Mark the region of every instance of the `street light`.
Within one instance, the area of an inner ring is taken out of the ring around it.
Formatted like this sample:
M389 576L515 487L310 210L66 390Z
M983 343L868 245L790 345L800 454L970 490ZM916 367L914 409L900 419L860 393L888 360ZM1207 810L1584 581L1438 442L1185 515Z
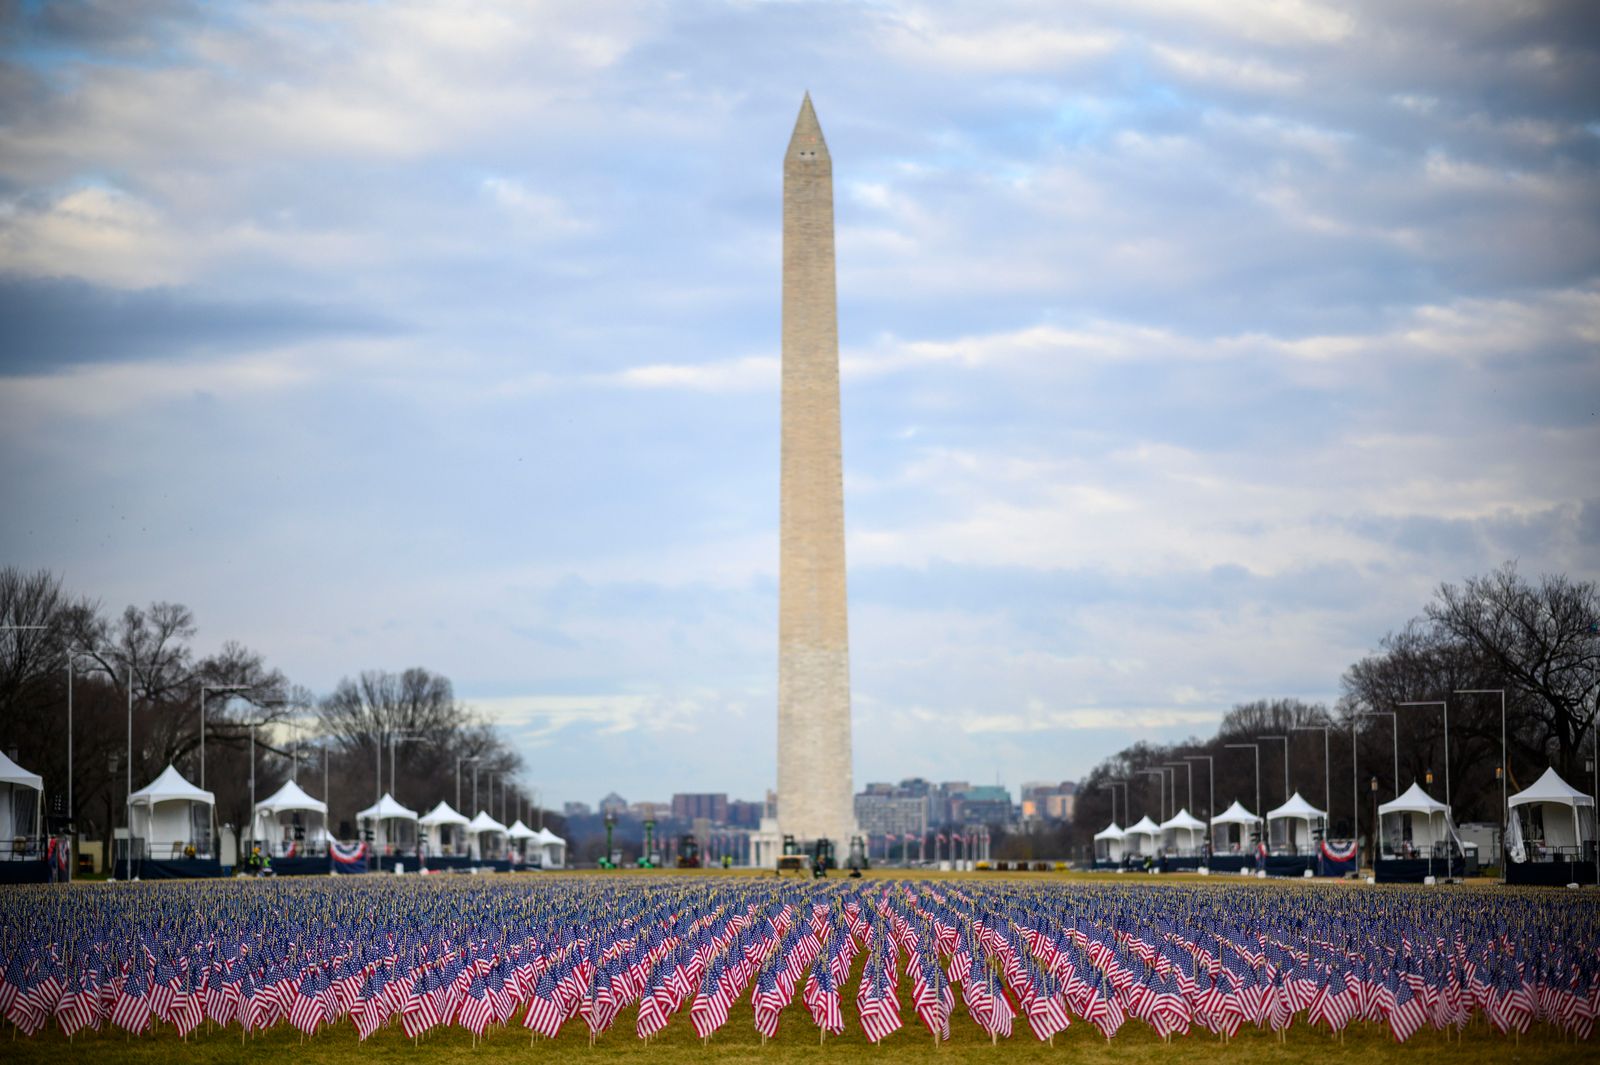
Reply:
M1360 718L1386 716L1391 718L1394 755L1395 793L1398 797L1398 753L1397 714L1391 711L1367 711L1351 715L1352 765L1353 797L1358 803L1358 768L1357 723ZM1379 829L1376 812L1376 795L1374 794L1374 812L1373 819L1374 845L1373 854L1376 855L1376 840ZM1376 791L1376 775L1372 779L1372 790ZM1356 835L1359 839L1359 820L1357 814Z
M206 745L206 697L208 692L233 693L250 690L248 685L200 685L200 734L199 785L202 791L205 787L206 773L205 749Z
M1120 786L1123 790L1123 816L1131 823L1131 809L1129 805L1128 782L1121 778L1108 778L1105 782L1106 786L1112 790L1113 823L1116 823L1116 794L1115 789Z
M1184 760L1205 760L1208 764L1208 797L1207 818L1208 824L1211 817L1215 816L1214 775L1214 757L1205 755L1186 755Z
M479 760L479 756L471 756L465 757L459 756L456 760L456 809L459 814L462 802L461 797L461 766L464 761L467 762L475 763Z
M1374 774L1370 782L1370 789L1373 812L1373 837L1370 850L1374 870L1376 873L1376 861L1379 851L1379 842L1381 834L1377 811L1377 802L1378 780Z
M256 728L269 723L253 721L248 724L250 732L250 840L252 853L257 841L255 835L256 825Z
M1255 754L1256 809L1256 818L1259 827L1263 817L1261 803L1260 774L1260 749L1258 743L1236 743L1223 745L1231 749L1252 749ZM1258 835L1258 839L1265 838ZM1262 831L1258 826L1258 832Z
M1329 729L1324 726L1294 726L1291 731L1319 731L1323 734L1325 750L1325 767L1324 771L1325 789L1325 810L1328 818L1331 822L1331 766L1329 740ZM1354 818L1351 829L1354 833Z
M1185 761L1177 763L1163 763L1163 765L1174 768L1184 768L1188 775L1188 804L1187 809L1192 811L1194 807L1193 794L1193 787L1192 764ZM1175 785L1174 788L1174 805L1176 805L1175 800Z
M1448 709L1447 701L1441 700L1434 701L1416 701L1398 702L1397 706L1411 707L1424 706L1437 706L1442 708L1443 714L1444 742L1444 770L1445 804L1448 808L1451 804L1450 771L1449 740Z
M410 732L398 732L390 734L389 748L391 767L391 795L397 788L396 757L396 747L399 743L412 742L419 742L426 737ZM399 796L394 796L397 801Z
M1264 735L1257 738L1263 740L1276 740L1284 743L1284 753L1285 803L1289 801L1290 794L1289 747L1289 739L1287 735Z

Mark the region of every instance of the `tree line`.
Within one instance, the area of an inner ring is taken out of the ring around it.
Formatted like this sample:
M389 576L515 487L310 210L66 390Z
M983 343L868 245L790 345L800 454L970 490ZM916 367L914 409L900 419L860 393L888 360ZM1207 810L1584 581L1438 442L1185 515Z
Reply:
M1354 812L1362 833L1370 831L1373 806L1418 783L1442 801L1447 783L1456 821L1500 821L1502 784L1514 794L1552 766L1573 786L1589 791L1596 716L1600 703L1600 593L1595 584L1552 574L1529 581L1510 562L1489 574L1441 585L1420 613L1344 672L1334 705L1282 698L1239 703L1225 715L1214 737L1171 744L1135 743L1098 765L1080 786L1071 838L1080 846L1115 816L1124 827L1146 813L1159 823L1162 789L1167 791L1167 813L1181 806L1205 820L1237 799L1259 816L1285 802L1285 760L1289 787L1319 809L1328 803L1331 835L1347 838L1355 834ZM1445 710L1449 719L1448 758L1445 741ZM1507 756L1502 767L1502 726Z
M374 803L380 787L420 813L441 798L456 804L458 766L465 782L461 805L472 806L471 775L477 770L478 807L521 815L529 792L517 783L522 759L492 725L455 697L449 678L418 667L395 673L375 669L341 681L323 698L292 682L259 653L230 640L214 653L202 656L193 645L199 623L181 603L156 602L110 615L96 600L71 594L56 573L0 568L0 746L25 768L43 777L47 818L58 825L70 821L87 838L109 840L113 828L124 825L128 780L136 791L171 764L197 785L201 780L201 707L204 699L204 787L215 794L217 823L249 824L252 754L257 800L266 798L291 777L329 805L330 831L353 830L356 812Z

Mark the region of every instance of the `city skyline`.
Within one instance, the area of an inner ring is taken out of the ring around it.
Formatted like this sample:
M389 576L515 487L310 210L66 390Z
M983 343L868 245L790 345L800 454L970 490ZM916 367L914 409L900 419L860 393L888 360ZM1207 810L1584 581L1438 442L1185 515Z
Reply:
M491 3L129 5L87 1L8 11L9 114L0 135L0 480L7 488L0 561L52 572L108 610L172 600L195 611L200 655L237 640L320 697L363 670L427 667L506 732L548 806L591 793L594 778L653 795L700 783L751 797L775 785L781 158L801 92L817 101L835 163L855 779L1076 779L1129 743L1209 735L1232 704L1277 696L1332 702L1344 670L1422 610L1434 588L1517 561L1522 573L1600 578L1596 332L1600 327L1600 92L1592 21L1575 5L1090 2L1054 10L1000 2L966 14L909 3L550 8Z

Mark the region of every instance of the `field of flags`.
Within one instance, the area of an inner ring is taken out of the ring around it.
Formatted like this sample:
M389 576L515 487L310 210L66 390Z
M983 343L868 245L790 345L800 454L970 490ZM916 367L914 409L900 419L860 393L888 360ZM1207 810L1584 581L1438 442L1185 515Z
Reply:
M1340 1036L1349 1025L1379 1025L1400 1042L1427 1028L1458 1032L1475 1021L1511 1039L1540 1024L1579 1040L1590 1038L1600 1003L1600 905L1586 894L1495 889L1364 890L1338 885L1129 885L979 881L814 881L701 877L529 879L395 878L14 888L0 892L0 1014L22 1037L100 1029L175 1041L203 1025L231 1027L243 1038L285 1024L312 1038L333 1026L350 1025L362 1040L388 1025L417 1041L452 1025L487 1039L547 1039L575 1029L593 1039L653 1039L675 1025L713 1041L742 1003L762 1039L824 1041L856 1025L868 1040L949 1040L953 1025L975 1025L987 1039L1048 1040L1079 1023L1110 1039L1129 1026L1146 1026L1161 1037L1229 1039L1245 1026Z

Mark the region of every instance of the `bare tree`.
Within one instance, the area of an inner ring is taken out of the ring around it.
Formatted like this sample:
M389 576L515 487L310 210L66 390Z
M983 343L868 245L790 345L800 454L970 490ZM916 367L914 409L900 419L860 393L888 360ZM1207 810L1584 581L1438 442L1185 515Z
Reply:
M456 699L449 679L417 667L397 674L384 671L366 671L354 680L345 677L316 708L325 740L332 744L345 771L343 800L358 801L359 795L375 796L378 772L388 778L391 740L396 743L393 754L398 785L392 779L385 790L406 792L410 801L427 802L454 795L454 775L459 759L469 759L486 785L489 773L502 783L520 768L520 759L501 739L495 730ZM486 789L479 804L487 806Z
M1444 583L1425 612L1428 619L1442 631L1472 647L1501 678L1501 685L1526 697L1522 701L1526 727L1542 750L1554 758L1561 772L1571 779L1580 768L1580 748L1594 721L1600 698L1600 592L1593 583L1572 581L1560 575L1542 577L1532 585L1518 574L1512 562L1486 576L1468 579L1460 587Z

